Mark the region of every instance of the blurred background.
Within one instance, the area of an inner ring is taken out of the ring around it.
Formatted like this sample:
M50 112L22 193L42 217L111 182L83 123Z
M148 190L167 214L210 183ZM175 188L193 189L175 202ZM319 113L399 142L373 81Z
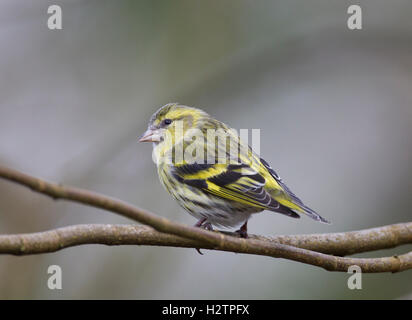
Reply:
M268 211L257 215L249 223L250 233L265 235L347 231L411 221L412 183L412 2L408 0L362 0L363 29L352 31L347 28L347 7L358 2L335 0L251 1L247 0L177 1L48 1L0 0L0 163L55 182L94 190L118 198L176 221L192 225L196 220L181 209L161 186L151 156L151 144L137 144L137 138L146 128L149 117L162 105L174 101L201 108L235 128L261 128L261 154L307 204L333 223L328 226L304 217L297 221ZM203 256L189 249L129 246L115 247L89 245L66 249L56 253L22 257L0 256L0 298L45 299L231 299L379 299L412 298L412 273L363 275L362 290L348 290L348 274L334 273L294 262L263 257L207 251ZM83 223L134 223L112 213L62 201L55 202L20 186L0 180L0 234L24 233ZM63 275L63 290L47 289L47 267L53 264L61 265ZM47 8L53 4L61 5L63 14L63 30L49 30ZM361 256L380 256L406 252L412 245Z

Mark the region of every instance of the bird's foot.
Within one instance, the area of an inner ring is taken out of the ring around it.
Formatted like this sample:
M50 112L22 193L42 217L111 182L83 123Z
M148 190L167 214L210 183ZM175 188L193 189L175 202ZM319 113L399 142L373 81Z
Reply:
M240 237L243 238L247 239L248 238L247 227L247 220L241 227L239 230L235 231L235 233L239 234Z
M206 222L207 219L206 218L202 218L201 220L200 218L194 226L195 227L202 228L211 231L213 231L213 228L211 223L210 222ZM203 255L199 248L196 248L197 252L202 255Z
M234 232L238 234L240 238L244 238L247 239L248 237L248 233L239 229L240 230L238 230Z
M214 230L211 223L208 222L204 224L201 228L203 228L210 231L214 231Z

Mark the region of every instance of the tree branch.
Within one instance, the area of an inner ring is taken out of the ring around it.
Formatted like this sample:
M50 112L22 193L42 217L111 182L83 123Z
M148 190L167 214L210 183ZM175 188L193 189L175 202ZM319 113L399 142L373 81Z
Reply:
M67 227L39 233L18 235L4 235L0 237L0 253L23 254L49 252L75 245L90 243L100 243L112 245L125 244L130 240L130 244L161 245L203 248L241 253L261 255L292 260L320 267L330 271L339 271L346 272L351 265L357 265L365 272L397 272L412 268L412 252L394 257L372 258L365 259L359 258L346 258L329 255L321 252L330 252L340 255L392 247L400 244L411 243L412 232L411 223L402 224L373 229L356 232L325 235L281 236L271 240L263 237L251 237L251 239L241 239L228 234L213 232L176 223L125 203L87 190L63 186L48 182L5 167L0 166L0 177L28 187L37 192L48 195L55 199L64 199L85 204L113 212L150 226L156 230L140 226L118 226L86 225ZM317 245L311 248L311 243ZM298 247L299 241L302 246Z
M215 249L212 245L208 245L198 241L159 232L148 226L132 225L87 224L64 227L42 232L21 234L0 235L0 254L26 255L53 252L69 247L88 244L102 244L111 246L118 245L143 245L209 249ZM341 233L334 233L306 235L282 235L271 237L265 237L257 235L249 235L251 239L266 241L272 243L280 243L327 254L331 254L340 256L377 250L391 248L404 244L412 243L412 228L412 223L405 223L370 229ZM238 233L222 232L227 235L237 237Z

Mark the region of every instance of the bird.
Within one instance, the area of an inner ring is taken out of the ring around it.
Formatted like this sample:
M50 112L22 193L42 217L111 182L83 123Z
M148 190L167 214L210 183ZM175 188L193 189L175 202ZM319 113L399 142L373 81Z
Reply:
M157 170L160 181L165 188L185 210L198 220L194 226L213 231L213 227L229 229L237 227L236 233L243 238L248 238L248 232L247 223L252 214L267 210L293 218L300 218L300 214L304 214L317 221L324 223L331 223L308 207L290 190L268 162L255 153L249 145L242 140L235 130L200 109L175 103L168 103L160 108L151 116L147 129L139 139L139 142L153 142L153 148L152 157L157 166Z

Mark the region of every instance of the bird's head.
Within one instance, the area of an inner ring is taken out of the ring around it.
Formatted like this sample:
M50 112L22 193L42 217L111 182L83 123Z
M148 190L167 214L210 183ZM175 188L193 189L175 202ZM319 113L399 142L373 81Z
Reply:
M207 118L208 114L199 109L178 104L179 103L169 103L162 107L152 115L148 125L148 128L144 134L140 137L139 142L152 142L156 144L165 141L173 143L183 137L188 130L196 127L201 119Z

